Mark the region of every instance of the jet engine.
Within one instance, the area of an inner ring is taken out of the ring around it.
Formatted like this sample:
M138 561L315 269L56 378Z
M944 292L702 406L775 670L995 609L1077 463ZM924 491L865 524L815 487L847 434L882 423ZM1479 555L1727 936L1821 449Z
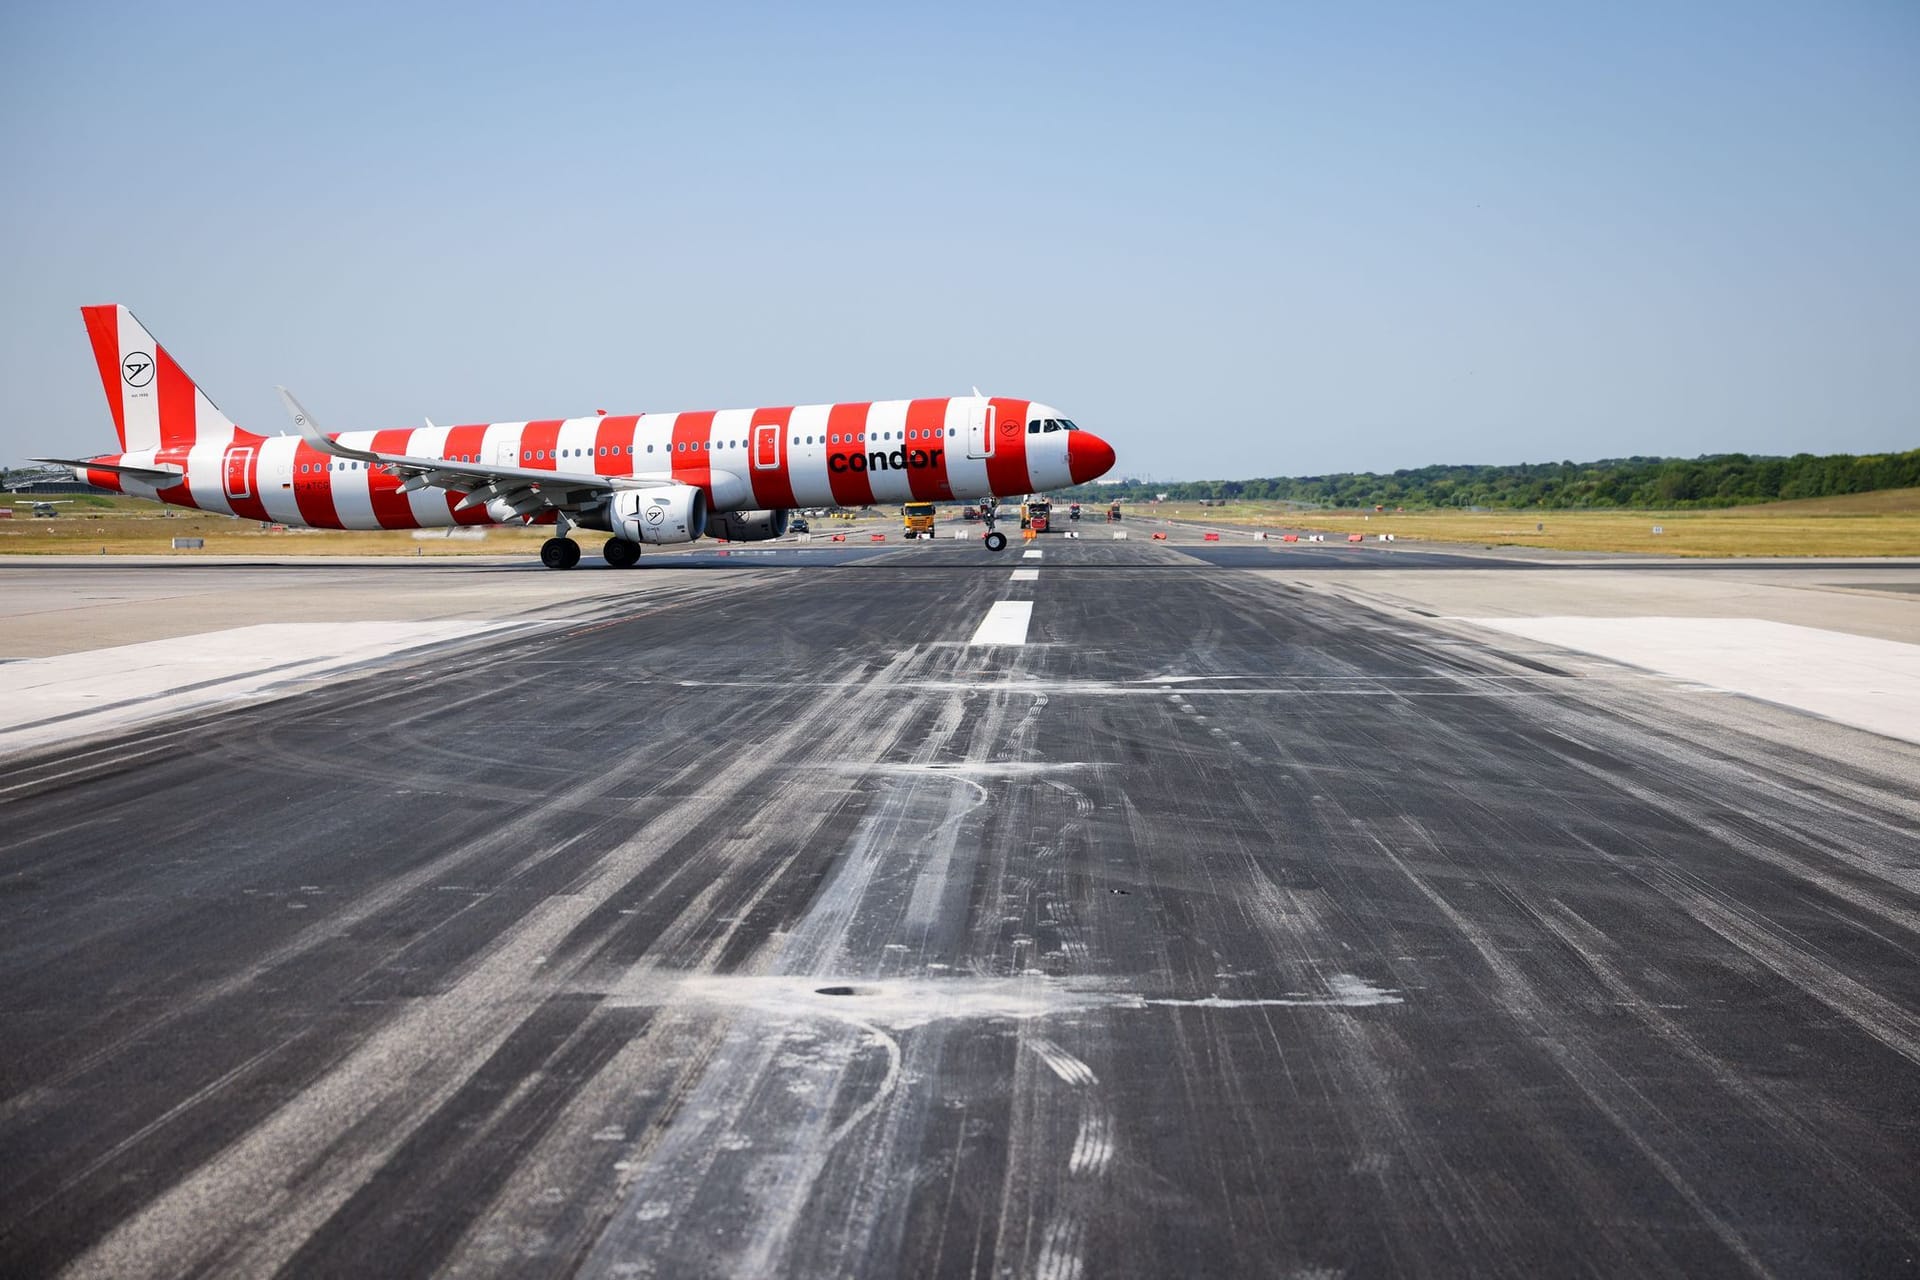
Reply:
M788 527L790 512L785 509L771 510L753 510L712 515L707 526L707 536L730 541L751 542L776 539L784 535Z
M611 533L629 541L658 545L685 543L699 539L707 531L708 507L705 491L682 483L642 489L618 489L611 496L607 512Z

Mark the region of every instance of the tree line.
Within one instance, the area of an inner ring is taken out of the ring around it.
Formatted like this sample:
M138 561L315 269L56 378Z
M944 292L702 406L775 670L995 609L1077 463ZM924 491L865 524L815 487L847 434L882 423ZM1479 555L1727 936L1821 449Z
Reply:
M1440 465L1391 472L1164 483L1133 481L1079 486L1056 496L1084 501L1145 500L1162 493L1175 500L1222 499L1278 500L1319 507L1399 506L1570 509L1593 508L1660 509L1720 507L1920 486L1920 449L1891 454L1772 457L1741 454L1708 455L1691 459L1640 457L1584 462L1502 465Z

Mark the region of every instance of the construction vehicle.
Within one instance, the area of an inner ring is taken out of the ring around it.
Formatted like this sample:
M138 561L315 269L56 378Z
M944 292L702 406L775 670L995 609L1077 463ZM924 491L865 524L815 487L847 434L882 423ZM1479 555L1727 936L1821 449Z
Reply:
M1122 520L1121 503L1115 502L1110 505L1107 515L1108 522L1117 522Z
M1023 530L1029 529L1036 533L1045 532L1049 529L1051 505L1048 500L1041 498L1022 502L1020 510L1020 525Z
M903 532L910 537L925 534L933 534L935 526L936 508L933 502L910 502L903 505L902 510Z
M1077 502L1070 504L1069 513L1069 520L1072 522L1078 522L1081 518L1081 504Z

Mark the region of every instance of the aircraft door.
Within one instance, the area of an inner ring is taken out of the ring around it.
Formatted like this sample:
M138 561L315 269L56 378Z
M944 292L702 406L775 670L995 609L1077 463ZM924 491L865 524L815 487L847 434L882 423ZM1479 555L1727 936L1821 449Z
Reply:
M969 403L967 426L967 456L972 459L984 459L992 456L994 445L994 426L995 410L990 401L977 401Z
M781 437L786 427L778 422L754 425L753 432L753 465L756 470L774 470L780 466Z
M498 466L517 466L520 460L517 453L518 445L513 439L499 441L496 445L494 464Z
M236 501L252 498L252 466L255 450L251 447L228 448L225 459L225 496Z

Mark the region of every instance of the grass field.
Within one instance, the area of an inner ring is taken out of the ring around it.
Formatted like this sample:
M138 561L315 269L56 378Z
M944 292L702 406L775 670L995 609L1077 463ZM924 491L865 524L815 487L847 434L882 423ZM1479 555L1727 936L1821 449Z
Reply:
M48 497L0 493L0 508L11 508L13 517L0 520L0 554L260 555L435 556L482 555L534 555L551 532L551 526L518 527L470 526L450 538L447 530L348 531L263 528L259 522L186 510L136 498L69 495L54 495L59 516L32 517L32 505ZM898 508L877 508L861 529L877 520L890 531L899 527ZM607 535L583 530L574 535L586 551L596 554ZM848 526L822 517L811 522L817 534L843 533ZM202 538L204 550L172 550L174 538Z
M1301 511L1279 503L1237 503L1204 509L1194 503L1130 504L1129 516L1161 517L1229 529L1312 529L1336 535L1392 533L1400 540L1690 556L1803 555L1920 556L1920 488L1710 511L1656 512L1423 512ZM531 554L549 533L543 528L485 527L480 539L446 538L443 531L342 532L264 529L255 522L171 508L139 499L95 497L63 498L57 518L31 517L32 497L0 494L0 506L13 508L13 518L0 520L0 554L347 555L468 555ZM204 551L171 551L175 537L203 537ZM880 507L873 515L885 527L897 527L897 510ZM601 535L583 532L578 537L589 550L597 550ZM838 531L839 525L817 520L816 531ZM951 528L956 518L943 509L941 522Z
M32 504L47 498L0 493L0 508L12 508L13 517L0 520L0 554L342 555L453 555L533 553L549 531L486 527L483 539L448 539L442 531L424 531L420 540L410 531L367 532L264 529L258 522L173 508L136 498L59 495L58 517L31 517ZM204 538L204 551L171 550L173 538Z
M1920 489L1901 489L1831 498L1696 511L1408 511L1301 511L1279 503L1237 503L1203 509L1195 503L1165 503L1156 508L1136 504L1134 513L1226 527L1312 529L1340 535L1393 533L1397 540L1427 540L1470 544L1688 556L1770 556L1821 555L1920 556Z

